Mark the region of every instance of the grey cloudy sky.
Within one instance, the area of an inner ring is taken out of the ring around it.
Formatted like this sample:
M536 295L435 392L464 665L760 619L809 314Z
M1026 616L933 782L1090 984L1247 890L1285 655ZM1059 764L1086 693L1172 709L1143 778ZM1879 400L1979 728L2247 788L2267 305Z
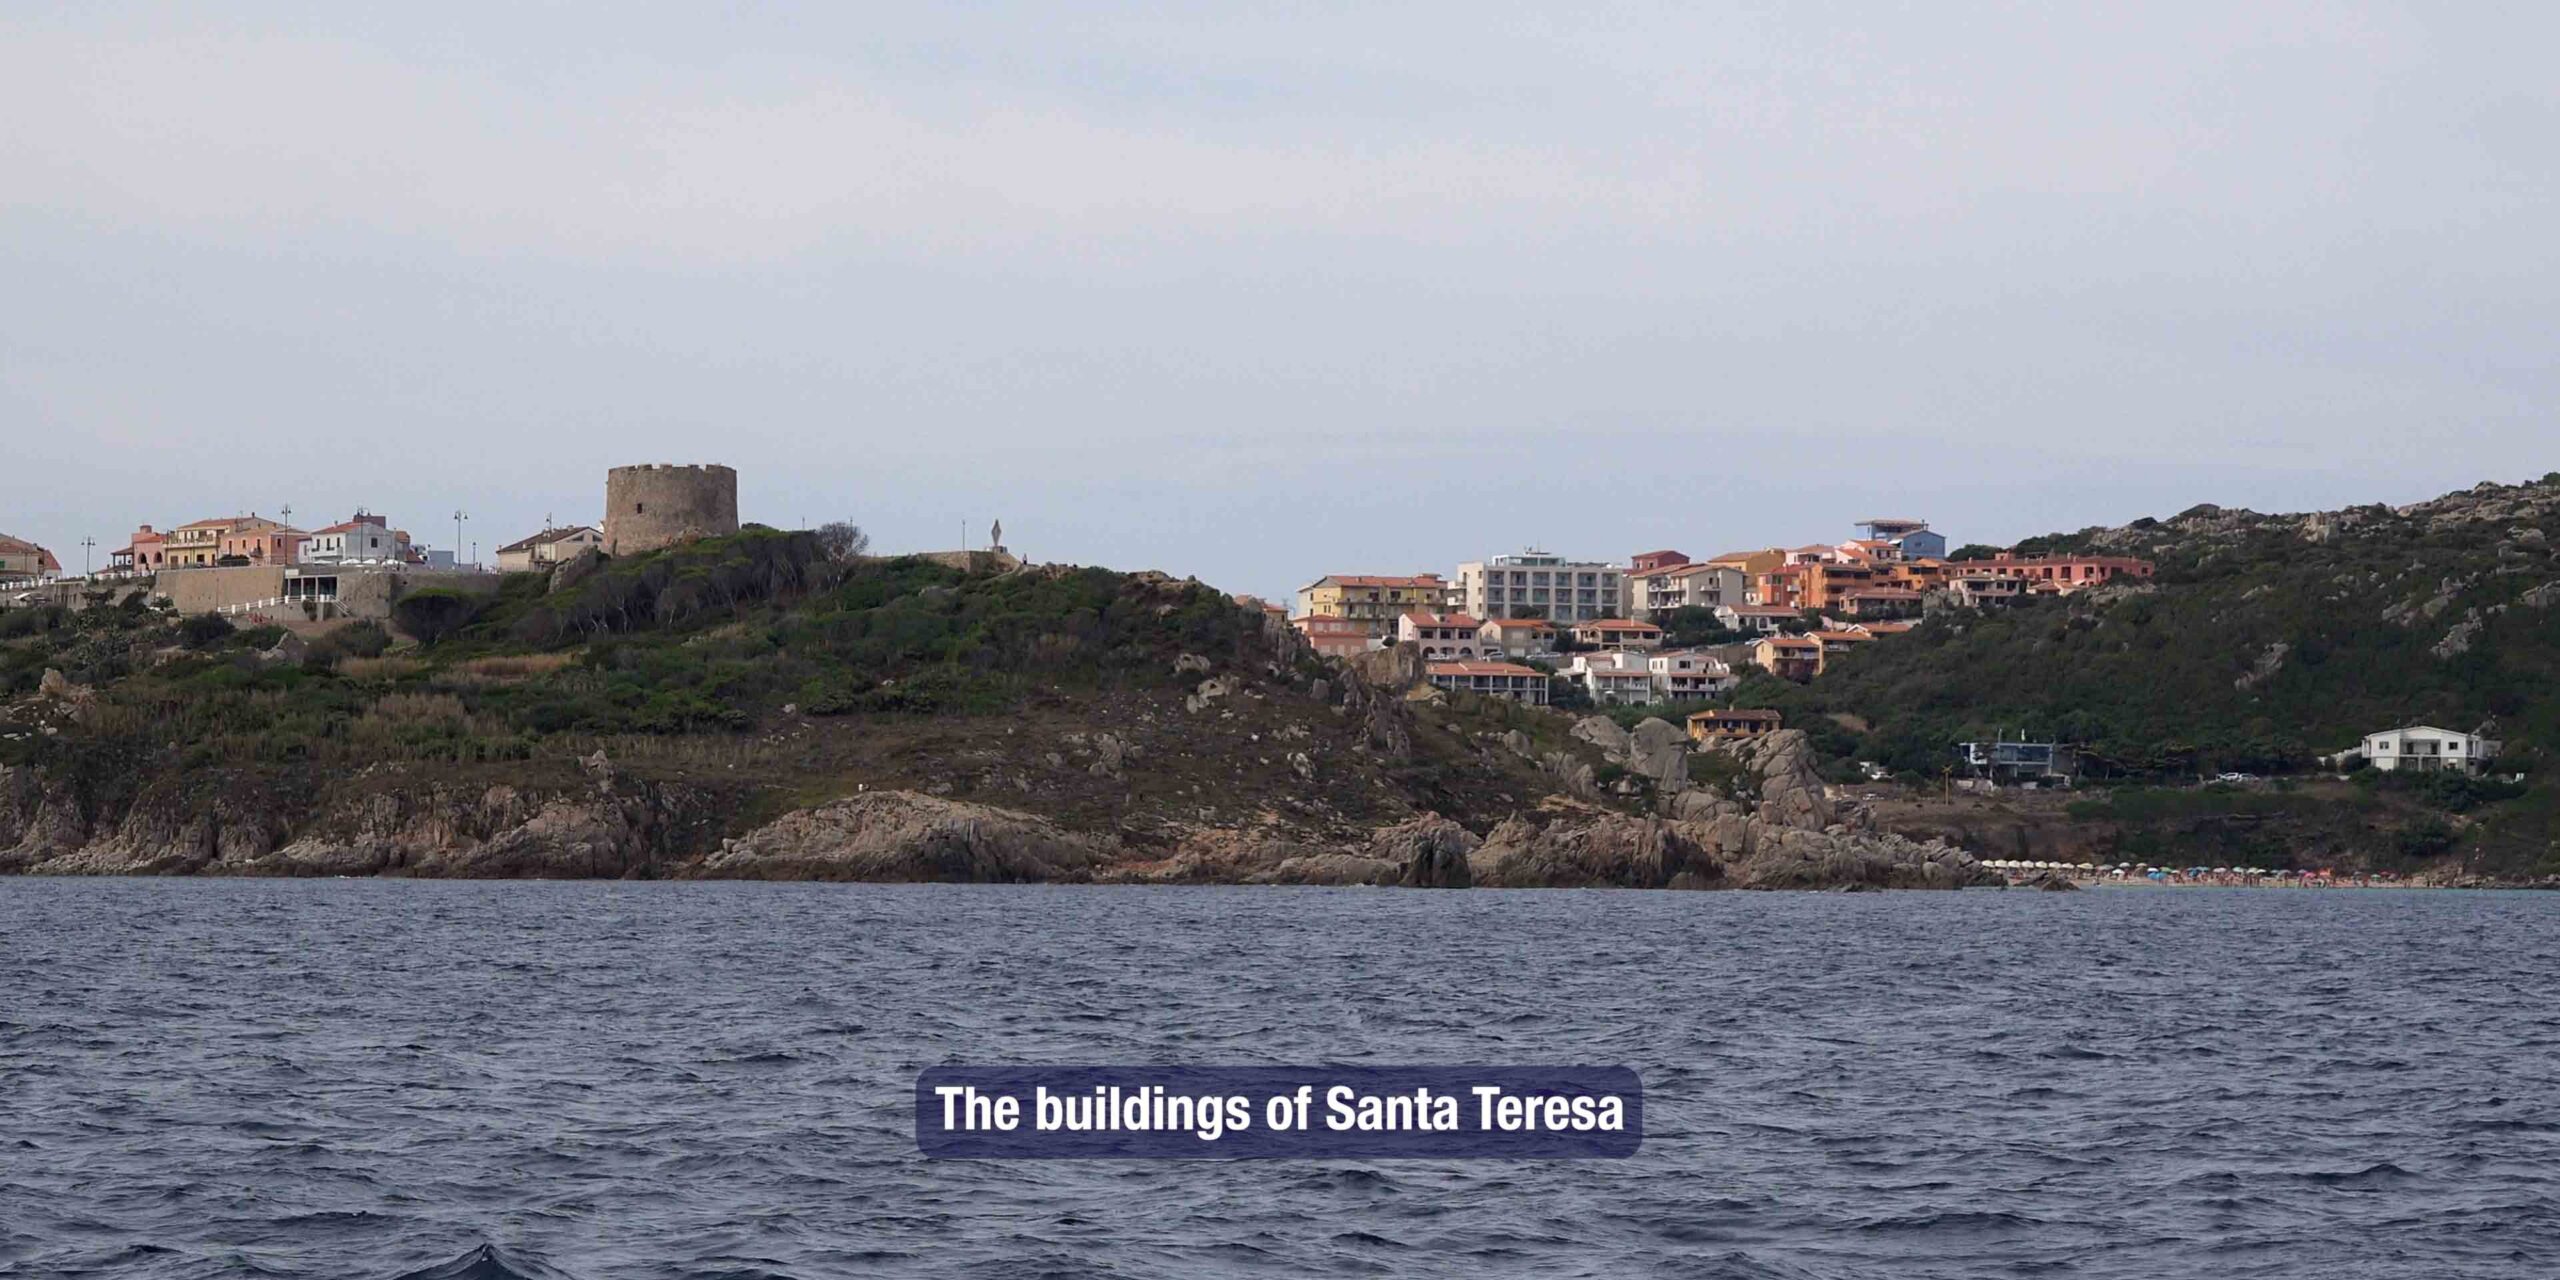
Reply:
M946 547L993 515L1030 556L1193 573L1231 589L1281 593L1322 572L1435 569L1530 542L1593 557L1832 539L1863 514L1926 516L1958 540L1997 541L2212 502L2283 510L2392 499L2558 469L2554 207L2560 88L2546 61L2560 24L2549 6L2048 5L1292 6L1287 14L1079 5L569 7L258 5L248 14L86 3L0 10L0 528L65 548L250 506L310 523L364 504L443 544L460 505L484 550L555 516L596 519L606 465L718 459L739 467L746 516L775 524L851 517L889 548Z

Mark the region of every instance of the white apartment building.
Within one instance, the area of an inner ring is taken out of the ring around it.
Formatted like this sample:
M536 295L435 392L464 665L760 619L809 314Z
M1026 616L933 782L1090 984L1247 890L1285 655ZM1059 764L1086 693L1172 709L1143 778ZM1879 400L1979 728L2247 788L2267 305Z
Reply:
M1657 622L1676 609L1687 607L1712 609L1746 603L1747 578L1739 569L1726 564L1692 563L1665 567L1626 575L1629 608L1626 616L1639 621Z
M1576 622L1623 617L1626 569L1612 564L1570 561L1539 549L1459 565L1456 592L1461 610L1480 618L1540 617L1568 626Z
M1720 697L1732 691L1740 680L1729 665L1697 650L1677 650L1652 653L1646 656L1646 664L1658 692L1669 701L1705 700Z
M1476 661L1428 663L1425 668L1426 679L1433 686L1447 690L1501 698L1542 706L1548 703L1548 676L1535 669L1511 663Z
M1611 650L1574 654L1562 674L1584 686L1597 705L1646 705L1669 701L1701 701L1723 696L1740 682L1730 666L1699 650L1656 652Z

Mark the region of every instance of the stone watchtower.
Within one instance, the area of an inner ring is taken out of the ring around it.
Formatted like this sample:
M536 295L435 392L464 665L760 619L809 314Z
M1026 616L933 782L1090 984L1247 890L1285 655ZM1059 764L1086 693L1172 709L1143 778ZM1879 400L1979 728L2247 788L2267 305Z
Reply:
M650 464L611 468L608 475L602 551L610 555L628 555L646 552L696 538L735 534L739 528L736 473L731 467L715 464L693 465Z

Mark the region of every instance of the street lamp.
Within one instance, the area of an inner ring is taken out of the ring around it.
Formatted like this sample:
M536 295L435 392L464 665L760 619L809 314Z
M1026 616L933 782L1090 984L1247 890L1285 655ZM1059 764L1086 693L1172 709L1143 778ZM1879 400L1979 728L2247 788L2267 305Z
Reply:
M456 524L456 540L454 546L454 553L458 561L463 551L463 524L468 518L464 510L458 509L452 514ZM459 570L461 566L458 562L455 567Z

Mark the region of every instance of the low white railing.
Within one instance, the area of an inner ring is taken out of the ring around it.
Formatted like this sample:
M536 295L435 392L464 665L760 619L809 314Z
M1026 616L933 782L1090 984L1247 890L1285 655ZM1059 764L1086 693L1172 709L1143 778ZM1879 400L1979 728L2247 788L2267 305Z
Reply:
M213 612L226 617L262 614L269 611L298 611L300 606L307 604L334 607L338 599L335 595L322 596L273 597L263 600L230 604L217 607Z

